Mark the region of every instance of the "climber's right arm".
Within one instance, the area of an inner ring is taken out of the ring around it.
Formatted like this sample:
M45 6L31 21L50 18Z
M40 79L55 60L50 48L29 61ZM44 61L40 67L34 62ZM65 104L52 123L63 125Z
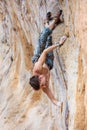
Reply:
M48 88L50 87L45 87L42 89L45 94L47 94L47 95L53 104L59 107L61 106L61 102L58 102L57 98L56 100L50 89Z
M47 54L52 51L60 45L53 45L44 50L39 59L38 58L38 62L42 67L44 63L45 63L46 57Z

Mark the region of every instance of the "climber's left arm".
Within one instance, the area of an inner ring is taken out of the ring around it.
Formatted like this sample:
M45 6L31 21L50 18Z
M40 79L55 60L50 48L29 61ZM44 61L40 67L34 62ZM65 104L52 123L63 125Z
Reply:
M41 90L43 90L43 92L47 94L47 95L54 105L59 106L59 103L57 99L56 100L50 89L48 88L50 87L45 87Z

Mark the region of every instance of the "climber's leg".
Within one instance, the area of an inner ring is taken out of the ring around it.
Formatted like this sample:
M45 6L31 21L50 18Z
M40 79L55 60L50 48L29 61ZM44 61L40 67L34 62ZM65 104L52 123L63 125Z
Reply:
M52 30L53 28L54 30L55 24L59 19L59 18L60 17L56 18L52 21L53 22L49 24L48 27L44 28L44 29L40 35L38 41L36 48L34 52L34 55L32 59L32 62L35 63L38 59L41 54L45 48L47 39L50 34L51 36Z
M50 71L53 67L54 62L54 58L53 51L49 57L47 54L46 63L49 68Z
M45 49L49 47L50 46L52 46L52 36L50 34L47 39Z
M48 28L44 28L44 29L41 33L39 37L38 42L36 48L34 52L34 57L33 55L32 62L35 63L36 62L43 51L45 49L47 38L52 32L52 30Z
M53 52L54 51L50 52L47 54L46 61L46 63L50 70L53 68L54 55ZM49 47L50 46L52 46L52 36L50 36L52 35L48 36L45 49Z
M37 46L35 50L34 54L38 54L37 53L41 54L45 48L46 44L46 43L48 36L50 36L52 32L53 27L54 29L55 24L58 19L56 18L52 21L53 22L49 24L48 27L44 28L44 29L40 34L38 41Z
M46 59L46 63L51 71L52 67L53 69L54 57L53 50L51 53L50 51L47 55ZM63 46L64 41L65 42L67 38L67 36L62 36L57 44L58 44L59 48L62 44ZM50 35L47 40L46 47L47 48L52 45L52 37Z

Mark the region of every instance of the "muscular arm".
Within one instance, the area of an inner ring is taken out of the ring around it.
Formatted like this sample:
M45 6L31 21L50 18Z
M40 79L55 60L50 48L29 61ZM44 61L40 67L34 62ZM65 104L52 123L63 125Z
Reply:
M53 45L44 50L39 59L38 60L39 64L42 65L45 63L46 57L47 54L52 51L59 46L57 45Z
M54 96L49 88L50 87L47 87L42 89L43 91L44 92L45 92L54 105L59 106L58 102L59 103L57 100L57 98L56 100Z
M38 66L39 70L42 70L43 64L45 63L46 57L47 54L57 48L59 45L60 43L60 45L64 43L67 38L68 37L65 36L61 37L61 38L59 42L59 44L53 45L44 50L39 59L38 60Z

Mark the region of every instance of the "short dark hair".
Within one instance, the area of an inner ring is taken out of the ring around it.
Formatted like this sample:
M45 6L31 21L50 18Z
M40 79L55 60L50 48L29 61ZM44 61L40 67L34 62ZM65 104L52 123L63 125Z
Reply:
M36 75L31 77L29 82L31 86L32 87L36 90L39 90L40 88L39 77Z

